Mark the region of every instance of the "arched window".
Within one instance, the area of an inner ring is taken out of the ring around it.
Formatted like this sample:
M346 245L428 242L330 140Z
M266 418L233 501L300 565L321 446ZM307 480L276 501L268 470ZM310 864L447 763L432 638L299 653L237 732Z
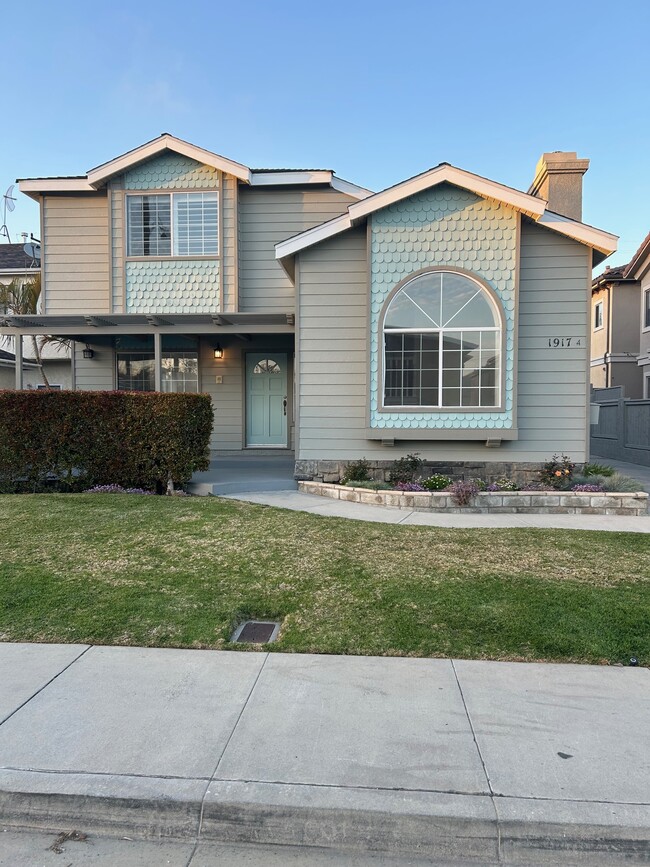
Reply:
M480 283L460 273L449 271L433 271L416 276L397 291L388 304L383 321L384 356L384 407L430 407L463 408L495 407L500 405L501 337L501 320L494 301Z

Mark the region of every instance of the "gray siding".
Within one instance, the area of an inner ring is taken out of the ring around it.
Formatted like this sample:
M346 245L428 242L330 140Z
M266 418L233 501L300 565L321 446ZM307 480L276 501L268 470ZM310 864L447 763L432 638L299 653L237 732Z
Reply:
M237 179L228 175L222 175L221 198L221 248L220 253L222 264L221 274L222 284L221 309L225 312L237 310L238 294L237 290L238 272L238 241L237 236L238 220Z
M43 197L43 272L45 313L50 314L79 313L111 313L112 306L109 276L109 232L107 195L98 194L81 196L56 196L48 195Z
M125 232L124 197L119 180L111 184L109 189L111 237L111 272L112 294L112 310L116 313L124 313L126 308L124 281Z
M97 337L96 342L89 344L95 353L93 359L84 359L82 354L86 343L75 342L75 389L80 390L113 390L115 386L115 357L110 338L106 338L100 341Z
M306 189L302 188L248 188L239 186L239 226L240 234L239 253L239 303L241 311L276 310L294 310L294 286L275 259L274 244L339 215L345 211L352 198L329 188Z
M416 451L428 460L541 461L560 451L579 461L587 458L588 316L590 293L590 251L581 245L525 221L521 233L519 308L519 340L517 374L519 440L503 443L499 449L487 449L481 441L407 441L390 448L365 438L368 384L367 321L367 275L365 230L352 230L300 254L299 271L298 331L299 450L298 459L356 459L361 457L388 460ZM557 336L582 337L582 347L554 350L548 348L548 338Z

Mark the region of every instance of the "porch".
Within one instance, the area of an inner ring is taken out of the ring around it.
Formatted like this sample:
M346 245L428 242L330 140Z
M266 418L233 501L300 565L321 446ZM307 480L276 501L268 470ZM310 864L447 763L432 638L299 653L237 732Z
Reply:
M190 483L186 486L189 492L198 495L222 495L256 492L297 490L297 483L294 479L294 452L287 449L277 453L267 454L247 450L227 455L213 455L209 469L204 472L195 473Z

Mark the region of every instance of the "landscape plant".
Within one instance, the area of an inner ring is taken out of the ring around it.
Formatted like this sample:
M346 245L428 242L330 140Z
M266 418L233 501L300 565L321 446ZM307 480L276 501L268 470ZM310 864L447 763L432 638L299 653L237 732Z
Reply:
M347 466L341 481L344 484L348 484L354 482L366 481L371 479L370 472L370 462L364 458L350 462Z
M421 473L422 468L424 464L424 460L419 457L418 453L411 453L404 457L400 458L394 461L390 468L388 480L391 484L396 485L399 483L409 483L414 482Z
M441 491L447 488L451 483L451 479L443 474L434 474L426 478L419 480L423 488L428 491Z
M486 490L487 492L510 491L516 491L519 489L517 483L506 477L499 477L493 482L487 485Z
M447 489L456 505L463 507L468 506L479 492L479 487L474 479L469 480L458 480L449 485Z
M611 477L615 472L613 467L596 463L588 463L590 462L584 464L582 475L587 476L596 476Z
M572 475L575 468L575 464L568 456L555 454L552 459L544 464L539 474L539 480L544 484L556 489L566 489L570 488L572 481Z

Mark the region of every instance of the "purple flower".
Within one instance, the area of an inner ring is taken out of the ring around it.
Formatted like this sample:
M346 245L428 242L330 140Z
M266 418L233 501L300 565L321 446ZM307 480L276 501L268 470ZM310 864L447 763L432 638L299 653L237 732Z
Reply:
M403 492L423 492L427 490L421 485L417 483L411 482L398 482L395 486L395 490Z
M571 491L576 492L603 493L604 489L600 485L594 484L577 484L571 487Z

